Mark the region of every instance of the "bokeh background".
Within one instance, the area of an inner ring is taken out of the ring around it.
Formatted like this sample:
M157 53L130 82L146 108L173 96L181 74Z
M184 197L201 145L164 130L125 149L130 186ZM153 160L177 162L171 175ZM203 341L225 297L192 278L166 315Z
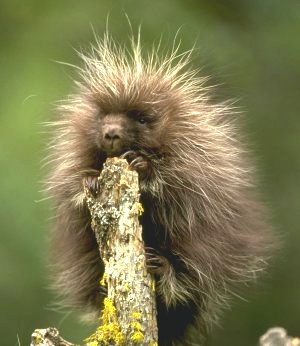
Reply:
M218 99L238 98L238 104L245 113L245 130L258 163L260 179L259 188L269 207L274 230L282 236L282 248L273 261L269 273L255 285L245 291L245 300L234 298L232 308L225 313L220 326L214 329L208 345L245 346L256 345L260 335L270 326L282 325L293 335L300 335L299 319L300 311L300 210L300 155L300 2L291 0L163 0L116 1L102 0L78 1L2 0L0 4L0 162L0 192L1 196L0 215L1 231L0 252L0 345L29 345L31 332L38 327L57 326L68 340L79 342L91 332L91 328L80 325L76 314L58 313L51 308L53 296L48 289L47 266L48 247L47 240L51 214L48 201L42 201L41 182L45 174L40 162L45 155L44 148L47 142L41 123L52 118L55 101L64 98L72 89L73 69L55 62L60 61L78 65L79 60L74 50L87 47L94 41L93 30L101 36L105 30L108 14L110 31L118 41L126 40L130 32L125 13L128 15L135 29L142 23L142 39L146 48L163 37L163 44L170 44L179 28L182 50L190 49L195 43L196 54L192 65L202 68L202 73L212 76L211 83L219 85L216 92Z

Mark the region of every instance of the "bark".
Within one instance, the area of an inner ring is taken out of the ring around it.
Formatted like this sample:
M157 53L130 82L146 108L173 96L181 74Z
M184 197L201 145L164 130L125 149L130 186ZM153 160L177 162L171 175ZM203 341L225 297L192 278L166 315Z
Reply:
M76 346L75 344L68 342L62 338L59 334L59 331L55 328L50 327L46 329L37 329L32 333L31 338L31 342L30 346Z
M268 329L266 333L262 336L261 336L259 345L262 346L300 346L300 338L294 338L287 336L287 332L284 328L280 327L275 327Z
M99 192L96 198L86 185L84 189L85 198L91 214L92 226L98 242L100 254L105 266L105 273L99 284L107 287L107 297L104 301L104 307L101 313L100 324L94 334L85 340L87 346L109 346L126 345L157 346L158 335L157 331L155 289L155 282L153 277L147 272L145 250L142 238L142 230L138 218L143 210L139 200L139 189L138 174L130 168L126 160L114 158L108 159L98 179ZM32 335L31 346L76 346L72 343L68 342L61 337L57 329L53 328L36 329Z
M101 325L94 334L88 340L92 346L94 341L101 345L157 345L156 305L155 300L155 281L147 271L146 266L146 260L144 244L142 238L142 230L138 218L143 209L139 201L139 191L138 174L131 170L126 160L113 158L107 160L99 178L99 192L96 198L86 187L85 192L86 199L92 218L92 226L98 242L100 253L105 265L105 274L100 284L107 285L108 295L104 302L104 308L101 319Z

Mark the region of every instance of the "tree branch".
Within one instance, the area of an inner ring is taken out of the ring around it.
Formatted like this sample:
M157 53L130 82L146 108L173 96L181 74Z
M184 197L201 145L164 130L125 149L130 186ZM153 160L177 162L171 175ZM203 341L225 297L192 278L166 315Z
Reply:
M108 290L108 296L104 302L104 309L101 319L102 324L87 342L97 342L102 345L157 345L156 305L155 300L155 281L146 270L146 259L144 245L142 238L142 229L139 223L138 217L143 208L139 202L139 186L137 173L131 170L126 160L113 158L107 160L99 178L99 193L96 199L86 186L85 188L85 196L92 218L92 226L97 239L101 255L105 265L105 273L101 283L103 285L107 284Z
M91 214L92 224L98 243L101 257L105 265L105 273L99 285L107 286L108 295L104 302L104 307L102 313L99 306L100 324L95 333L85 340L87 346L109 346L126 345L157 346L158 338L156 316L155 282L146 269L146 259L141 227L138 218L143 210L139 200L139 193L138 174L131 170L126 160L114 158L107 160L98 180L99 192L95 198L88 187L84 185L84 195ZM53 328L36 329L32 335L31 346L76 346L61 338L57 329Z

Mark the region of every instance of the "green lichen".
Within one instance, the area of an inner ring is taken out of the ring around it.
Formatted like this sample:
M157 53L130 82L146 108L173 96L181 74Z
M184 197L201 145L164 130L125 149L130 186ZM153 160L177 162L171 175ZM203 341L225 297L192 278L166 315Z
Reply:
M152 292L156 292L156 283L154 279L152 277L151 280L151 286Z
M129 283L125 282L122 288L122 292L129 292L131 289Z

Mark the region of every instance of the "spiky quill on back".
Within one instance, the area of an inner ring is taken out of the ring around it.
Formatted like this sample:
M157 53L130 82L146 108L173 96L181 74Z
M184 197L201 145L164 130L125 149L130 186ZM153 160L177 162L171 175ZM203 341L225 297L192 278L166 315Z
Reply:
M264 212L253 191L252 167L247 158L246 150L239 140L238 131L231 107L225 103L215 104L209 98L209 88L205 87L206 78L199 77L197 72L189 68L191 52L179 54L177 47L161 58L155 49L147 55L143 56L139 39L132 43L130 51L119 45L108 36L98 42L89 55L80 54L83 61L76 92L60 108L60 118L54 122L54 137L49 149L51 172L47 183L48 191L54 200L56 217L53 247L55 251L56 284L59 294L72 306L84 306L88 309L102 302L102 298L98 290L98 283L103 271L95 239L90 227L90 217L82 198L82 179L89 175L94 175L101 169L106 156L98 139L99 128L103 125L99 114L120 114L136 108L151 118L151 125L134 145L135 149L150 162L151 173L141 180L142 200L145 204L145 215L142 220L146 244L153 248L165 259L167 264L161 274L157 276L160 341L162 345L183 344L184 336L190 325L200 325L201 330L216 317L219 309L225 304L229 293L238 283L250 280L265 266L266 249L270 239L268 228L264 220Z

